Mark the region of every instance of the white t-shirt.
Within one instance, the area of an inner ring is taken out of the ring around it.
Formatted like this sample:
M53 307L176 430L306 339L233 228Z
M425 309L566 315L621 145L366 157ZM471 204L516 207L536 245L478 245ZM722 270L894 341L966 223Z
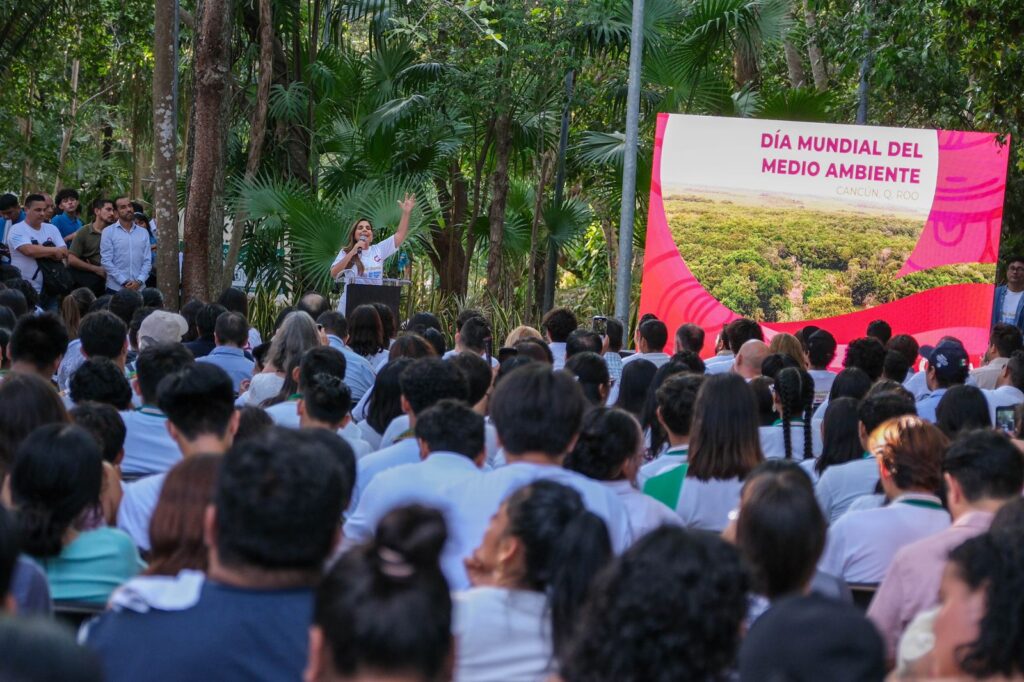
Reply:
M765 459L785 459L785 445L783 427L780 423L759 427L759 435L761 447ZM791 444L791 460L799 462L804 460L804 448L805 444L804 423L791 420L790 428ZM811 456L816 458L821 454L823 447L820 425L818 429L812 426L811 435Z
M147 551L151 548L149 533L150 521L156 506L167 474L155 474L124 485L123 496L118 510L117 521L117 527L127 533L132 539L140 550Z
M1015 325L1016 314L1019 303L1024 291L1016 292L1012 292L1007 289L1004 299L1000 317L1000 321L1006 324Z
M623 480L615 481L600 481L602 485L615 493L626 508L634 534L635 540L663 525L682 526L682 520L674 511L660 501L637 490L630 481Z
M478 587L453 594L453 634L457 641L457 655L454 678L455 682L544 682L552 672L552 635L546 597L543 593L524 590L511 590L495 587Z
M363 265L363 274L358 276L368 279L383 281L384 261L398 251L394 235L379 243L371 245L357 256ZM345 314L346 295L344 289L337 308L341 313ZM332 264L332 268L344 259L346 252L343 248ZM353 259L346 271L350 270L354 273L358 273Z
M38 230L31 227L23 221L12 226L7 237L11 255L11 264L21 272L22 278L30 282L37 292L41 292L42 286L42 276L35 258L31 258L20 251L20 247L33 244L42 245L48 240L52 241L53 246L60 247L66 246L58 228L51 224L43 223Z
M739 506L740 496L743 483L739 478L702 480L689 476L685 478L680 494L676 510L686 527L717 532L723 531L729 523L728 514Z

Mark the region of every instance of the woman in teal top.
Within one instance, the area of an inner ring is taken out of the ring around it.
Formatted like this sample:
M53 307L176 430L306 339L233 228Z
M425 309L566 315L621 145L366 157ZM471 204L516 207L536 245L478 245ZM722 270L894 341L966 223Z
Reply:
M91 435L80 427L66 424L52 424L38 428L23 441L16 454L10 480L13 500L17 510L23 551L30 556L46 571L53 600L105 602L113 590L138 573L144 566L131 539L121 531L106 527L82 532L80 524L99 503L103 477L102 458L99 445Z

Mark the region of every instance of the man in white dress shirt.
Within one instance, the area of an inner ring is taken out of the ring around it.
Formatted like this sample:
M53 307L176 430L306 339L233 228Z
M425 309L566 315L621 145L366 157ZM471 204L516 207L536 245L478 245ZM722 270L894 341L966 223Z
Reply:
M1024 346L1024 338L1021 331L1013 325L1001 323L995 325L990 336L990 344L985 354L985 364L969 373L979 388L990 390L996 388L998 379L1012 354Z
M578 327L578 322L574 313L568 308L561 307L553 309L546 314L542 321L542 329L544 333L553 357L553 368L557 370L563 368L565 363L565 345L570 333Z
M656 367L661 367L669 361L671 357L663 351L668 339L668 331L665 323L657 319L649 319L641 324L637 331L635 340L637 352L623 359L623 365L641 359L645 359L655 364Z
M920 353L927 361L925 373L929 393L917 400L917 414L933 424L936 420L936 409L941 399L950 387L966 383L969 373L968 356L962 344L957 341L945 341L934 347L922 346Z

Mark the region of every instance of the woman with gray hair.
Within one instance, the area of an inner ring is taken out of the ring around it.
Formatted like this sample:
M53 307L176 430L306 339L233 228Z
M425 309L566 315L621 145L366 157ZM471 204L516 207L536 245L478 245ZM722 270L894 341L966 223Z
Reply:
M237 405L259 405L278 394L285 382L286 367L297 367L302 356L307 350L325 344L325 338L310 315L300 310L288 314L274 335L263 372L255 375L237 401Z

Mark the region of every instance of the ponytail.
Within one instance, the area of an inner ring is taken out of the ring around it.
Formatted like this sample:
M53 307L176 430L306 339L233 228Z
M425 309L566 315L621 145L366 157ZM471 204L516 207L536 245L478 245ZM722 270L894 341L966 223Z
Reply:
M90 306L95 300L95 296L91 290L83 287L74 290L64 297L60 306L60 314L68 333L70 339L78 338L81 320L87 313Z
M814 389L813 380L806 371L795 367L788 367L779 371L775 380L777 393L782 413L783 435L786 459L793 459L793 452L791 430L791 422L794 415L799 415L803 421L803 459L813 458L812 424Z

